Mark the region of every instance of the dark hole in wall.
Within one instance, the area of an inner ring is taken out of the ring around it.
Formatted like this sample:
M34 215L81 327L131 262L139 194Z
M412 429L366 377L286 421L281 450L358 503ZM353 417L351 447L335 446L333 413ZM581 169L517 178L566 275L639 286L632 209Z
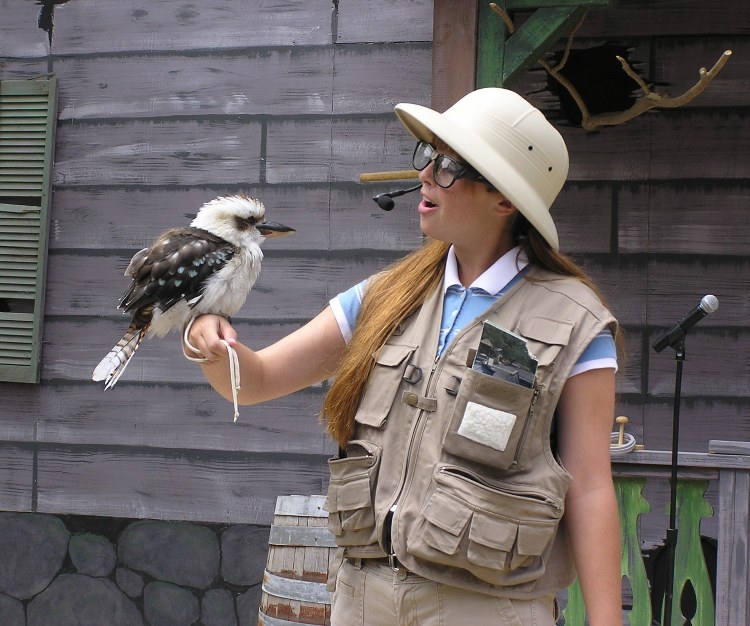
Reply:
M631 50L627 46L609 43L594 47L571 50L565 65L560 74L573 84L592 115L594 114L626 110L634 104L636 92L639 88L636 82L625 73L616 57L618 55L625 59L637 73L639 63L629 60ZM561 112L572 125L581 126L582 114L572 97L552 76L547 75L547 88L559 98ZM552 63L553 67L559 63L563 55L563 50L552 53Z

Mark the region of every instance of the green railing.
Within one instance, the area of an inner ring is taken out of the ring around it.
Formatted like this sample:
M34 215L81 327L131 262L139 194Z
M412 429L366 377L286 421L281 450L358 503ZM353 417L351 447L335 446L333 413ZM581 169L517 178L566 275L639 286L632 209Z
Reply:
M710 441L709 453L679 453L678 458L678 477L676 519L678 534L675 557L671 626L750 626L750 581L748 570L750 559L749 531L750 523L750 442ZM637 451L613 460L613 472L619 505L622 545L622 574L632 592L632 607L626 613L630 626L649 626L659 619L659 611L653 611L650 586L641 552L639 521L641 516L651 511L652 505L642 496L647 480L669 478L671 466L671 453L658 451ZM716 593L715 600L704 555L701 537L701 521L718 514L718 549L716 569ZM568 591L567 604L563 612L566 626L584 626L585 612L579 586L576 582ZM711 481L718 481L718 511L714 510L704 496ZM682 594L691 587L694 601L687 604L694 612L684 616Z

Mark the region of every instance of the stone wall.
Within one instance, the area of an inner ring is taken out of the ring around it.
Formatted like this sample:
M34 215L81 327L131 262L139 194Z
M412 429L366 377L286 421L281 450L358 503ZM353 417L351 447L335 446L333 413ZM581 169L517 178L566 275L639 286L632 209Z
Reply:
M5 626L103 626L252 626L256 624L268 547L269 527L246 525L218 525L162 521L18 513L0 513L0 625Z

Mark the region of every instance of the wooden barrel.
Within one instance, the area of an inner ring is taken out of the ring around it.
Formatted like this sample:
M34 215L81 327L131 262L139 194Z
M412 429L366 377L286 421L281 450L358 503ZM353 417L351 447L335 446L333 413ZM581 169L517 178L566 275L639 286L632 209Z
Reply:
M326 528L327 513L323 508L326 496L315 495L311 496L278 496L273 524L270 531L268 556L262 587L261 603L259 609L258 626L330 625L331 594L325 589L330 561L334 558L336 545L333 536Z

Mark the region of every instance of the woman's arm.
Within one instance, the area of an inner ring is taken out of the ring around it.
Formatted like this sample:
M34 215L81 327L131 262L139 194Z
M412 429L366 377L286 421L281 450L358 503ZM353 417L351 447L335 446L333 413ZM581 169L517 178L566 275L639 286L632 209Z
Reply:
M240 365L241 387L238 399L241 404L254 404L289 394L330 377L335 371L345 350L345 343L330 307L326 307L322 312L304 326L268 347L256 352L237 341L237 333L228 321L222 317L211 315L202 315L195 320L188 336L190 344L209 360L202 365L204 375L213 388L229 401L232 397L227 351L221 340L225 340L236 350Z
M621 572L621 555L618 511L611 474L610 453L610 436L614 416L615 377L613 369L596 369L568 378L558 403L559 449L562 462L573 478L567 495L565 516L575 563L591 626L622 625Z

